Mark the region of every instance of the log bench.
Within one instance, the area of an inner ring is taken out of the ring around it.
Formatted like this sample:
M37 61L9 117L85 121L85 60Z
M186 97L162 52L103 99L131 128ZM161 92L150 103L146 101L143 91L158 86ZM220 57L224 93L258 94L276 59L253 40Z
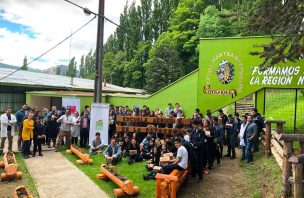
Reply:
M0 162L0 168L3 168L5 172L3 173L1 173L1 181L6 181L13 180L17 178L17 179L21 179L22 177L22 172L18 171L18 166L15 155L13 152L8 151L8 152L5 153L3 157L3 161Z
M119 188L113 190L115 197L125 196L128 195L132 196L138 194L139 192L139 187L135 186L134 185L132 181L122 175L118 174L115 168L115 166L103 164L101 166L101 174L98 174L96 175L97 179L101 179L104 180L109 179L113 181Z
M159 172L156 176L156 198L176 198L176 195L179 188L184 181L188 176L190 168L188 167L186 170L182 171L175 169L169 175L165 174L160 174Z
M75 145L72 145L70 149L65 151L67 152L65 153L73 153L80 158L80 160L76 160L76 163L81 165L86 164L92 164L93 162L93 160L89 158L89 154L85 154L80 151Z

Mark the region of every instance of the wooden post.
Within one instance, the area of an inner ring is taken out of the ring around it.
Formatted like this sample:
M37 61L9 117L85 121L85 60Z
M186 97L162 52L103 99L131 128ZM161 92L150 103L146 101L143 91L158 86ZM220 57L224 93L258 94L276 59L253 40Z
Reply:
M297 198L303 198L303 185L302 181L303 175L302 176L303 167L302 163L292 163L293 176L294 186L294 193L293 191L294 196L292 197Z
M283 123L279 122L277 124L277 131L279 134L283 133Z
M270 156L271 152L271 123L266 123L265 139L265 157L269 158L268 157Z
M286 198L289 196L290 192L290 184L288 180L290 175L291 169L291 163L287 160L292 156L293 142L294 141L285 141L283 145L283 176L282 193L282 198Z

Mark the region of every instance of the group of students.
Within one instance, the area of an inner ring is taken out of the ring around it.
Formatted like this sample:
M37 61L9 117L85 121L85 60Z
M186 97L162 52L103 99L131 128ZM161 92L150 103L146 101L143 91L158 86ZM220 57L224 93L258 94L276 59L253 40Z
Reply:
M116 164L121 161L122 157L127 157L130 164L144 160L151 162L146 166L151 172L143 177L146 179L154 178L155 174L153 167L160 165L160 157L167 153L173 153L176 158L168 163L162 164L162 171L169 174L171 170L176 168L182 170L188 168L188 161L191 165L191 177L202 182L203 174L208 174L208 170L212 170L214 161L220 166L224 143L228 147L226 156L235 159L236 155L235 148L239 146L242 150L242 159L249 163L253 162L253 151L258 149L259 136L263 126L263 121L256 108L252 110L252 115L244 115L241 120L238 113L226 116L220 108L218 116L212 116L209 110L204 118L197 108L192 117L192 126L186 130L186 133L180 132L166 136L164 134L150 133L145 136L143 133L129 133L121 134L115 132L116 119L118 115L129 116L144 116L176 118L184 117L184 112L177 102L174 109L169 102L164 115L160 109L152 111L146 106L141 110L137 108L131 110L127 107L111 107L109 114L110 123L109 136L112 137L110 143L103 152L104 156L109 163ZM11 150L15 126L16 125L19 131L18 148L21 148L20 138L22 141L22 153L25 158L29 158L30 153L33 157L38 153L42 157L41 144L46 144L49 148L52 141L57 152L65 136L67 147L73 144L78 144L78 138L80 135L80 147L87 147L88 143L90 122L90 108L86 106L81 116L76 111L72 116L69 109L64 109L57 111L56 106L52 107L50 112L45 108L41 110L33 109L29 109L27 105L23 105L22 109L17 112L15 117L11 112L11 108L7 108L5 113L1 117L1 139L0 152L2 153L6 138L8 138L9 144L8 149ZM104 144L98 131L95 140L91 141L89 153L94 154L101 152ZM33 152L29 152L32 140L34 144ZM172 125L167 127L181 128L184 126ZM115 126L111 134L111 124ZM122 123L126 125L130 125L135 123ZM156 127L165 127L160 124Z
M53 142L53 147L55 147L55 151L58 152L59 148L63 143L64 136L68 147L72 144L78 144L78 138L80 135L80 147L86 147L88 146L90 122L90 109L87 105L81 115L81 117L77 111L71 114L70 110L63 107L59 111L54 105L49 112L47 108L39 109L35 108L31 109L25 103L20 110L13 116L11 108L6 108L5 113L1 115L1 136L0 155L3 151L5 142L7 137L9 143L8 150L12 150L13 139L16 127L18 131L18 141L17 139L18 150L22 152L24 158L29 158L31 154L35 158L37 151L39 156L43 156L42 151L42 145L45 145L51 148L51 142ZM32 153L30 149L32 141L34 145Z
M256 109L252 109L252 115L244 115L241 120L238 113L226 116L220 108L218 116L212 116L209 110L204 118L198 109L195 109L192 119L192 126L188 129L186 133L180 132L164 137L163 134L151 133L144 137L142 133L128 133L122 134L114 133L111 143L104 151L103 154L108 161L114 164L118 163L123 157L127 157L130 164L144 160L152 161L146 166L150 170L154 165L158 165L160 157L164 154L170 152L177 156L172 163L167 164L163 164L163 172L168 173L175 168L183 170L188 167L180 164L185 158L191 165L191 178L201 181L204 174L208 174L208 171L212 170L215 159L218 167L219 166L223 155L223 145L227 144L227 153L224 157L236 158L236 147L242 148L242 156L241 160L245 160L247 164L253 162L253 151L257 151L260 133L263 127L263 120ZM149 108L145 107L141 110L134 110L130 112L127 108L120 107L111 110L118 115L125 115L136 116L136 111L140 111L141 115L150 116ZM156 176L152 170L149 174L144 176L145 179ZM178 153L179 148L186 148L187 154L182 154L183 152ZM176 111L172 110L165 116L170 117L171 112L176 118ZM181 126L171 126L179 128ZM131 123L122 123L126 125Z

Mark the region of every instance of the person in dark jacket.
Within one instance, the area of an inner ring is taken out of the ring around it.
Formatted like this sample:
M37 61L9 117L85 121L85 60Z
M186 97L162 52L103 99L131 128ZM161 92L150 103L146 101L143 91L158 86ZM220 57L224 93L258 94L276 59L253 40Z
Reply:
M252 118L254 123L256 124L257 128L257 133L253 141L254 141L253 152L258 152L259 150L259 138L263 128L263 120L260 114L256 108L253 108L252 111Z
M129 148L128 159L128 164L132 164L134 162L138 162L142 160L142 158L140 156L140 147L138 143L137 143L135 139L132 139L131 142L131 144ZM137 153L132 153L132 152L136 152Z
M18 133L18 137L17 142L18 150L21 151L22 137L21 139L22 135L22 126L23 128L22 124L24 119L28 112L28 108L27 104L24 104L21 109L16 112L15 116L17 120L16 125L17 125Z
M56 106L53 106L52 109L53 110L49 112L47 118L47 138L48 136L47 142L48 148L51 148L50 143L53 142L53 147L55 147L56 143L56 139L59 132L59 128L60 124L58 122L57 124L57 119L60 117L57 111Z
M220 159L222 158L223 149L224 137L224 130L221 124L219 124L218 119L218 117L213 117L213 124L215 131L215 140L214 140L216 145L215 154L215 156L217 160L217 164L219 167L220 163Z
M90 124L90 120L89 113L88 111L84 111L84 115L80 118L80 147L83 148L87 146L89 139Z
M246 128L245 129L244 136L246 148L246 153L247 151L246 158L246 163L250 163L253 162L253 158L252 147L254 143L254 139L258 133L257 130L257 126L253 121L253 119L251 115L250 114L247 118L247 123L248 123Z
M35 120L34 127L34 135L33 140L34 144L33 151L33 155L31 156L35 157L36 155L37 150L38 148L39 156L43 156L41 146L42 140L44 137L44 126L43 121L41 116L36 116L34 120Z
M213 166L214 158L215 154L214 133L215 128L211 125L209 120L204 120L203 123L203 127L205 134L205 142L203 150L203 154L204 154L207 156L205 157L203 156L203 167L207 167L208 165L208 170L211 170Z
M195 159L193 165L192 163L191 175L193 179L198 175L199 181L202 181L202 173L203 167L202 163L203 153L204 139L205 141L204 131L201 127L201 123L199 121L195 120L192 122L193 130L191 134L190 140L193 150L194 157Z

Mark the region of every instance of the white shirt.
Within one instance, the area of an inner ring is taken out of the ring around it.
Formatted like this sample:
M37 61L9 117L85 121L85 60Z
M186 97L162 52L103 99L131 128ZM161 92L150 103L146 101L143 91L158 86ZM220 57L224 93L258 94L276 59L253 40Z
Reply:
M188 153L185 147L184 146L180 146L178 149L177 154L177 158L178 158L181 160L178 164L181 168L186 169L187 169L188 165Z
M17 122L16 118L12 113L11 116L11 120L8 120L8 117L6 113L4 113L3 115L2 113L0 120L1 124L1 128L0 137L7 137L7 127L10 126L11 126L11 136L14 136L16 122Z
M57 121L59 123L61 123L60 130L61 131L70 131L71 124L73 123L73 120L71 115L67 116L66 115L62 115Z
M246 121L246 124L242 123L244 124L241 124L240 133L240 144L241 146L245 146L244 135L246 127L248 123Z

